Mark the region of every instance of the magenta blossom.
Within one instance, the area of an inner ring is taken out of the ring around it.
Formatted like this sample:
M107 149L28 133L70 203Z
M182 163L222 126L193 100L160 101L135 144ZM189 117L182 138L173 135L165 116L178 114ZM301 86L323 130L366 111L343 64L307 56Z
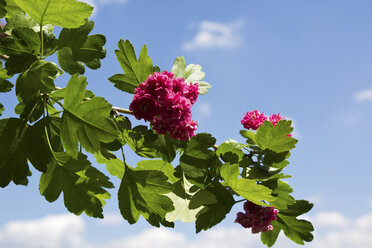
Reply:
M280 113L276 114L273 114L273 115L269 117L269 121L275 126L280 120L284 120L286 118L281 116L280 117Z
M261 126L266 119L267 121L267 117L263 114L265 113L261 113L257 110L252 111L248 112L244 115L244 116L241 121L241 124L247 129L257 130L259 126Z
M154 130L159 134L169 134L171 138L182 140L187 140L194 136L197 128L197 123L191 119L191 108L197 99L199 92L199 88L197 83L191 83L188 85L183 78L175 78L173 73L165 71L161 73L156 72L152 75L149 75L145 82L139 84L134 93L135 93L133 100L129 108L137 119L144 119L150 122Z
M129 107L129 108L133 113L134 116L138 119L142 119L142 118L147 121L151 121L158 113L159 112L158 103L152 96L148 94L143 94L142 92L138 94L135 94L132 102Z
M245 213L239 212L237 213L237 217L235 222L241 224L245 228L252 228L252 233L256 233L269 231L273 230L273 225L272 227L271 222L277 219L278 210L273 207L266 207L255 204L247 200L244 204Z

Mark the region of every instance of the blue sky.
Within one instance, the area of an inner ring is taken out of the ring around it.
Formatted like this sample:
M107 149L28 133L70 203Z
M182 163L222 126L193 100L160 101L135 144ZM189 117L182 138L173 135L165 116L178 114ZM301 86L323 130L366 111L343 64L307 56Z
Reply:
M314 210L305 217L312 220L316 230L314 242L306 244L305 247L368 248L372 242L370 224L372 220L372 191L368 183L371 174L372 122L372 1L320 0L236 1L197 1L93 0L89 3L96 7L93 18L96 23L93 32L107 35L107 57L102 62L102 69L95 71L87 71L88 88L107 99L115 106L128 107L132 96L115 89L106 78L122 71L114 55L119 39L129 39L138 51L146 43L152 60L163 70L170 70L175 57L184 55L187 63L201 64L206 74L205 80L214 86L207 95L200 96L193 108L193 119L199 122L198 132L211 132L220 143L229 138L244 141L239 135L240 120L245 112L257 109L269 115L279 112L294 121L295 135L300 141L293 152L286 172L294 176L288 181L294 189L295 198L312 200L315 204ZM131 226L120 220L116 197L116 188L111 192L113 196L105 208L106 219L102 221L67 214L61 199L50 205L38 192L39 173L35 172L28 187L10 185L0 191L0 247L57 247L104 247L111 248L122 247L137 248L150 246L154 248L175 245L181 248L203 247L265 247L259 244L259 237L233 223L236 212L240 211L241 205L234 207L226 220L211 230L195 236L192 224L176 223L176 229L153 229L143 221ZM16 99L8 99L1 95L0 100L6 108L5 116L10 116ZM297 247L294 243L280 237L275 247ZM67 83L67 77L57 83L62 87ZM134 165L138 159L131 155L129 161Z

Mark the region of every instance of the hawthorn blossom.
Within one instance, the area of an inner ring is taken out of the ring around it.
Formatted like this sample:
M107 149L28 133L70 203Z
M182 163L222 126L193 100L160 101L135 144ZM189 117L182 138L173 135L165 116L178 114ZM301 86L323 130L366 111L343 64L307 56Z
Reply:
M251 232L254 233L265 232L273 230L273 225L272 227L271 222L277 219L278 210L273 207L266 207L258 205L247 200L244 204L245 213L239 212L237 213L237 217L235 222L241 224L245 228L252 228Z
M275 126L280 120L284 120L286 118L281 116L280 117L280 113L276 114L273 114L273 115L269 117L269 121Z
M180 140L187 140L194 136L198 126L196 122L191 119L191 107L196 102L199 92L199 87L197 83L191 83L188 85L183 78L174 78L174 74L167 71L160 73L156 72L148 77L145 82L139 84L134 93L135 93L133 100L129 108L137 119L143 119L150 122L154 130L159 134L169 134L172 138Z
M250 111L246 113L245 114L241 121L241 124L247 129L257 130L259 126L261 126L266 119L267 121L267 117L263 114L265 113L261 113L257 110L253 110L255 111Z

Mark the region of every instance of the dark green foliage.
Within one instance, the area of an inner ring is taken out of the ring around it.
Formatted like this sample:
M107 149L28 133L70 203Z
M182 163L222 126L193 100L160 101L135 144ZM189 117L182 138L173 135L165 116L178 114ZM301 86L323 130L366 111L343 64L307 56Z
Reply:
M0 187L5 187L12 181L16 184L27 185L28 181L27 176L31 175L30 174L29 167L27 163L27 157L25 151L27 143L26 144L25 136L26 130L28 126L25 122L20 119L14 118L9 118L7 119L1 119L0 122Z
M75 158L77 158L78 152L78 144L79 142L86 151L93 153L100 151L100 142L111 142L117 137L118 133L112 121L109 119L111 110L111 105L103 98L99 97L95 97L87 101L83 101L85 93L85 88L87 84L85 76L79 78L76 73L70 80L66 88L66 93L63 106L64 112L63 111L61 130L61 137L66 153Z
M162 172L153 170L134 170L128 167L126 167L123 179L120 186L118 194L120 212L124 218L131 224L136 223L141 214L152 226L159 226L165 222L165 214L174 210L173 204L169 197L163 195L172 192L173 186L168 181L168 179Z
M113 185L106 176L95 168L91 166L85 155L79 153L77 159L73 159L67 154L63 152L53 152L53 158L48 164L47 172L42 174L39 187L40 189L40 193L50 202L57 200L63 191L64 197L64 202L67 209L71 212L78 215L84 212L89 216L103 218L102 209L105 199L109 199L110 195L104 188L113 188Z
M106 42L105 36L97 34L98 35L89 35L94 26L94 21L89 21L82 26L78 28L70 29L64 28L61 32L58 39L57 45L58 49L57 54L58 61L64 71L68 72L70 75L77 73L84 74L85 70L84 64L92 69L98 69L101 65L100 59L105 58L106 54L105 48L103 47Z

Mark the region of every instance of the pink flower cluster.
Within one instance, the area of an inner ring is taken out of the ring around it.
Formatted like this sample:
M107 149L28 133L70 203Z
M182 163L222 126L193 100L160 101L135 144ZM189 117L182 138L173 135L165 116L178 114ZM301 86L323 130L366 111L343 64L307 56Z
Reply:
M174 74L170 72L165 71L161 73L156 72L148 77L146 81L142 83L136 88L133 100L129 107L133 114L138 119L143 119L150 122L154 130L159 134L168 134L174 139L183 140L187 140L194 136L198 126L196 122L191 119L191 107L196 102L199 92L198 83L187 85L183 78L174 78Z
M268 117L263 114L265 113L261 113L257 110L253 110L255 111L250 111L246 113L245 114L241 121L241 124L247 129L257 130L259 126L260 126L265 122L263 121L269 120L274 126L281 120L285 119L285 117L280 116L280 113L276 114L271 115L273 116Z
M257 205L247 200L244 204L245 213L239 212L237 213L237 217L235 222L241 224L245 228L252 228L252 233L256 233L269 231L273 230L273 225L272 227L271 222L277 219L278 210L273 207L266 207Z

